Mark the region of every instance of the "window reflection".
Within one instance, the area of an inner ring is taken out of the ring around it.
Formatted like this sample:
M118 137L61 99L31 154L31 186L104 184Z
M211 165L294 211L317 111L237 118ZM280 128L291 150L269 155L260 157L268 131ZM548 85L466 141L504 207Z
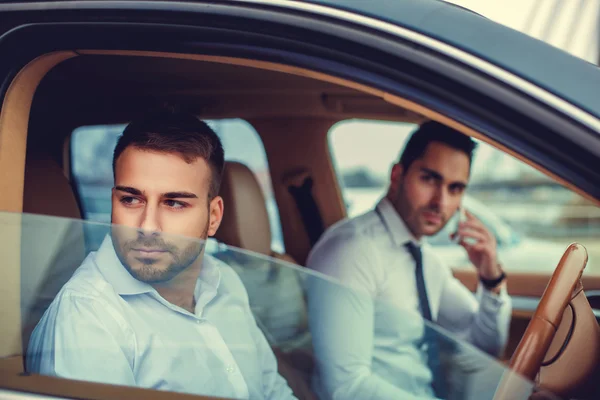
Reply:
M310 326L305 323L305 288L309 285L319 284L329 296L347 296L353 289L341 286L329 278L286 262L227 246L221 246L208 252L206 256L229 265L224 271L236 271L249 297L249 304L256 316L256 324L264 333L280 365L280 371L297 393L312 387L319 356L313 346ZM21 234L22 308L23 320L35 326L62 285L56 285L58 281L65 282L92 252L97 252L103 245L85 251L83 241L84 228L104 238L104 246L111 233L111 225L35 215L0 213L0 223L7 234ZM138 335L137 346L144 346L155 355L169 358L179 353L177 364L151 363L160 366L162 378L176 374L184 375L190 363L185 361L186 355L195 351L208 352L193 363L195 369L199 368L198 360L207 365L209 370L216 371L221 366L225 375L237 372L239 367L242 374L251 373L252 366L238 363L239 354L256 350L243 344L248 331L235 322L235 313L218 313L223 320L213 319L214 325L221 334L216 336L207 335L184 337L177 324L185 322L187 317L183 311L174 312L150 295L147 303L139 302L142 307L123 322L129 326L139 324L144 327L158 315L156 310L167 312L156 327L147 332L149 341ZM426 323L423 329L430 330L441 344L444 376L450 388L450 399L492 399L498 382L508 373L505 366L471 346ZM120 383L110 377L126 375L117 360L121 357L149 357L137 359L137 368L146 369L145 363L153 359L149 352L112 354L101 339L95 340L92 333L85 333L86 325L75 324L72 328L78 339L61 342L60 350L75 358L78 352L82 358L89 360L95 357L112 357L104 364L95 363L88 369L80 367L72 377L63 369L56 373L59 377L107 383ZM219 394L228 397L237 397L232 382L215 379L197 379L197 390L191 390L183 383L178 391L209 395ZM172 387L148 384L153 380L150 373L142 379L129 381L131 385L173 391ZM220 339L221 335L233 353L236 363L226 363L219 353ZM532 383L517 377L518 384L514 389L522 392L516 399L526 399L533 388ZM423 324L423 321L398 309L396 313L402 325ZM110 301L104 308L91 310L85 315L95 319L112 311ZM28 364L37 369L35 358L42 356L34 345L30 345ZM125 349L129 340L127 335L119 338ZM224 303L217 301L214 306L216 311ZM90 286L89 295L100 288ZM211 312L207 311L205 318L211 322ZM118 323L109 329L120 329ZM352 336L353 332L348 331L345 335ZM182 317L175 322L169 319ZM46 341L50 336L41 335ZM353 293L359 297L365 293Z

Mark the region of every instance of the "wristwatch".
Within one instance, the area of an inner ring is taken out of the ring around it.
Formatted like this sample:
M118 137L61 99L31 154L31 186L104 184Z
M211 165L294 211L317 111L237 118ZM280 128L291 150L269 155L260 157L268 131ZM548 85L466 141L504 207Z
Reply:
M490 290L495 288L506 278L506 274L503 270L501 274L498 278L494 279L487 279L480 277L480 280L485 287Z

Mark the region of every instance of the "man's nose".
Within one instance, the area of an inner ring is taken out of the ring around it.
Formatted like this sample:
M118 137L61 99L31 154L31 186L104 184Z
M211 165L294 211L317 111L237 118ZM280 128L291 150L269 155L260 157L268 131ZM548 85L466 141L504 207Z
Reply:
M448 192L445 188L441 187L440 187L436 190L435 194L432 199L431 204L432 206L436 206L434 207L439 210L443 210L448 201L449 197L449 193Z
M149 235L156 232L160 232L160 227L158 211L157 207L147 206L144 211L140 224L139 228L144 234Z

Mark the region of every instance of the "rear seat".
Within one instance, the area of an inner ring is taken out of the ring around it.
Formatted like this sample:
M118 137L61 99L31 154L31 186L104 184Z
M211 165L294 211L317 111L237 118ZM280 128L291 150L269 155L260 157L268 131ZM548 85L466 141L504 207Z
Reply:
M215 237L219 242L253 252L247 253L234 249L224 249L214 255L236 270L247 289L251 307L257 322L270 342L278 359L280 372L285 377L299 399L315 399L308 382L312 371L312 358L310 354L310 333L308 327L306 303L300 274L294 267L296 263L289 255L277 253L271 250L271 233L264 195L256 178L248 167L238 162L226 162L220 192L224 200L225 210L222 223Z

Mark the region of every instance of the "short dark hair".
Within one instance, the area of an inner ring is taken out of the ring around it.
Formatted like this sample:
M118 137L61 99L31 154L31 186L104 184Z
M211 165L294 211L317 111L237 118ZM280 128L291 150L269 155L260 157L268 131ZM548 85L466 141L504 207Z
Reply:
M429 121L424 123L415 131L411 135L404 148L400 157L399 162L403 167L404 171L408 170L412 163L423 156L429 144L433 142L439 142L460 151L464 152L468 157L471 165L474 151L477 145L472 138L462 133L447 126L434 121Z
M166 109L161 109L149 113L143 117L128 124L123 133L119 138L113 154L113 175L116 171L115 167L118 158L126 148L132 146L138 149L166 153L175 153L181 156L188 164L199 158L205 159L211 169L212 174L209 191L209 200L218 195L224 167L224 151L220 139L210 126L192 114Z

